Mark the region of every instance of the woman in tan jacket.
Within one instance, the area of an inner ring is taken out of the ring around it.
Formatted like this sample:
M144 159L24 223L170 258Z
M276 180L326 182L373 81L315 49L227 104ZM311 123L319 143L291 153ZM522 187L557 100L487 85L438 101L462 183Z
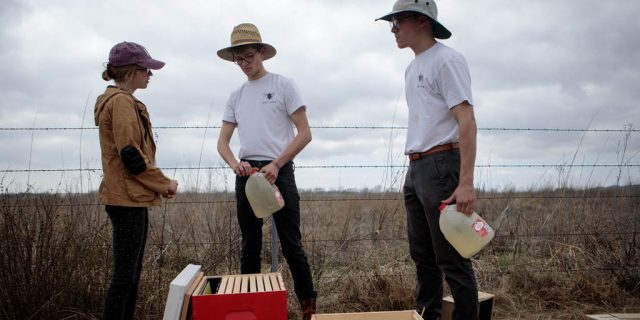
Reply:
M111 49L108 62L102 76L105 81L113 80L116 84L108 86L105 92L98 97L95 108L95 122L99 129L103 171L103 179L99 189L99 202L106 205L106 211L112 224L113 234L113 273L104 306L104 319L133 319L137 290L141 271L148 226L148 207L160 205L161 196L171 199L175 196L178 185L177 181L166 177L160 169L156 167L155 157L156 147L153 137L150 119L145 105L133 96L134 90L146 88L153 70L161 69L165 63L152 58L143 46L132 42L123 42L116 45Z

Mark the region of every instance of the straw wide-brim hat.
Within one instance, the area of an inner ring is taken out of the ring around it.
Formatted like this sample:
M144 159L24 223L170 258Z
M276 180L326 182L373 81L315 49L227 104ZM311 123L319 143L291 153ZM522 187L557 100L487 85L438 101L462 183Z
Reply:
M221 58L228 61L233 61L233 56L232 49L241 46L251 44L261 44L265 49L263 56L263 61L272 58L276 53L276 49L272 46L263 42L261 36L257 27L250 23L242 23L242 24L235 26L231 34L231 46L225 48L217 51L217 55Z

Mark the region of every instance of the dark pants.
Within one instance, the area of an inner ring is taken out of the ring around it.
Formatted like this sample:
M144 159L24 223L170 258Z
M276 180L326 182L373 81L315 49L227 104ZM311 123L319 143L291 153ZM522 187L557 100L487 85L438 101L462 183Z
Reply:
M438 207L442 201L450 196L458 185L460 162L459 150L453 150L447 152L431 155L416 161L411 161L406 176L404 188L404 195L407 214L408 235L410 248L410 254L416 265L417 273L417 310L419 314L424 310L423 319L439 319L441 314L443 293L443 274L451 290L455 303L454 320L470 320L477 319L477 289L475 277L470 260L462 257L444 237L439 227L439 214Z
M104 307L103 319L133 319L138 286L141 272L148 227L148 208L143 208L111 206L107 205L106 210L112 223L113 243L113 272Z
M316 296L313 286L310 267L301 241L299 196L295 180L293 162L290 161L281 168L275 183L279 189L285 202L285 206L280 210L274 213L273 216L280 241L283 254L289 266L294 283L295 292L299 300L311 298ZM236 176L237 215L242 235L241 273L245 274L252 273L261 273L262 230L263 220L255 216L246 196L245 187L248 177ZM249 162L252 167L261 168L272 161L264 161L242 160Z

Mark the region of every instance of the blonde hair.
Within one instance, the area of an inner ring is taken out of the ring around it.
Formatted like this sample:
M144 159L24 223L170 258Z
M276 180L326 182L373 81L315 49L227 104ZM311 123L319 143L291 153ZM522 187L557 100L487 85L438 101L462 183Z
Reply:
M106 81L112 80L118 83L126 82L128 80L133 76L137 68L140 68L136 65L128 65L124 66L114 67L107 63L104 70L102 74L102 79Z

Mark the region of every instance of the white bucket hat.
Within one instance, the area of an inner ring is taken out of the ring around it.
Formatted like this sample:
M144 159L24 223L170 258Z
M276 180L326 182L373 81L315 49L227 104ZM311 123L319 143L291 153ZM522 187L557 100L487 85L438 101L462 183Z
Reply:
M451 32L445 27L437 21L437 12L438 14L437 6L434 0L397 0L394 4L393 8L391 12L375 20L380 20L391 21L394 15L404 12L414 12L425 15L433 21L433 33L435 38L443 39L447 39L451 37Z
M217 55L221 58L228 61L233 61L234 56L232 50L233 48L250 44L260 44L265 48L265 52L263 56L263 61L272 58L276 53L276 49L272 46L266 43L263 43L259 31L256 26L250 23L242 23L242 24L235 26L231 34L231 46L217 51Z

